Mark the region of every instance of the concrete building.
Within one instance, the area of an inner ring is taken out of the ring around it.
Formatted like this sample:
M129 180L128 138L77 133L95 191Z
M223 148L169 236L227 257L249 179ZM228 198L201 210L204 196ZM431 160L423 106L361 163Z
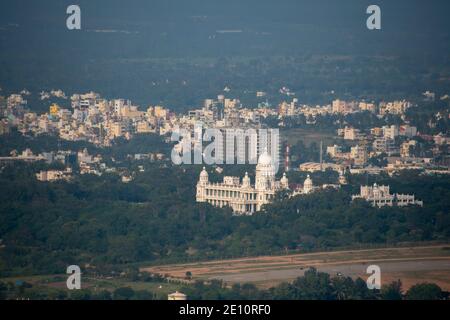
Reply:
M343 134L344 140L356 140L360 138L360 131L357 129L353 128L345 127L343 131Z
M342 166L338 164L332 163L327 163L311 162L307 162L299 165L299 171L314 172L320 171L333 170L337 172L339 172L342 170Z
M374 152L379 153L377 154L385 153L389 155L391 155L398 151L395 146L395 144L394 140L387 138L376 138L373 142L372 147Z
M360 145L355 145L357 146L351 147L350 158L354 160L354 164L358 166L361 166L366 164L368 159L367 151L365 147Z
M401 136L405 136L409 138L411 138L417 135L417 127L408 125L401 125L399 129L399 135Z
M338 157L341 153L342 155L342 148L339 146L335 144L332 146L327 146L326 153L332 158Z
M384 126L382 127L383 131L383 135L385 139L388 139L395 140L396 138L399 134L399 130L398 126L394 125L390 125L392 126Z
M51 182L61 180L70 180L72 177L72 172L71 168L67 168L63 171L59 170L55 170L41 171L40 172L36 174L36 178L40 181L47 182Z

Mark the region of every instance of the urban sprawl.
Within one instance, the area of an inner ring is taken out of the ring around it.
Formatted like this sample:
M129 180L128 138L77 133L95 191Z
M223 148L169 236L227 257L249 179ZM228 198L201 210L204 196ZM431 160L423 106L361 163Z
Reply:
M42 114L30 111L27 101L28 90L0 98L0 135L9 134L13 129L25 136L53 135L62 140L88 142L100 147L111 147L117 138L129 140L139 134L155 134L164 137L165 142L173 144L170 137L174 131L182 129L193 133L200 122L203 128L257 130L267 128L266 119L276 119L276 125L282 131L292 119L303 116L309 125L314 126L316 118L337 115L345 116L365 112L371 113L380 119L394 115L401 119L401 123L363 129L354 127L349 123L342 123L334 134L338 141L350 142L351 146L338 144L320 145L320 162L301 162L297 168L291 168L289 143L284 142L282 147L276 141L276 146L256 138L256 144L253 151L232 147L236 157L247 158L252 152L260 158L256 169L256 182L253 186L247 174L242 180L238 177L224 177L224 182L219 184L209 183L206 168L201 172L197 188L197 201L210 203L217 206L231 206L235 212L243 214L257 211L274 197L275 191L292 189L291 195L306 194L320 188L313 185L309 175L303 186L290 188L285 172L279 182L275 180L276 171L271 167L273 159L282 159L283 171L295 170L309 172L332 170L339 172L339 179L332 188L348 183L344 175L353 174L365 174L376 175L384 172L390 175L403 170L419 170L426 174L449 174L448 147L450 140L446 131L432 135L421 133L415 126L411 125L406 113L408 109L418 107L407 100L385 102L345 101L336 99L327 105L315 106L300 104L297 98L291 96L289 89L282 88L289 100L272 107L267 101L259 103L256 107L244 107L238 98L229 99L222 94L215 99L206 99L202 107L183 114L178 114L163 106L150 106L145 110L125 99L108 100L93 92L73 95L69 98L60 90L40 93L40 100L58 98L62 103L49 103L49 111ZM77 164L80 174L90 174L101 175L105 172L116 172L121 174L123 183L131 182L135 173L124 173L116 168L106 165L101 155L90 155L87 150L59 150L34 154L30 147L23 150L11 150L9 155L1 155L0 162L9 163L16 161L33 161L60 162L66 165L65 170L49 170L37 172L35 177L42 181L71 180L74 173L70 165ZM364 198L375 206L394 205L424 205L412 195L391 194L388 186L361 186L361 192L352 199ZM170 161L166 154L156 153L129 155L134 160ZM431 128L443 117L449 117L448 113L437 112L427 125ZM434 93L428 91L423 94L425 100L432 101L436 98ZM179 141L172 149L181 152L184 141ZM374 165L370 159L381 159L382 165ZM264 99L266 92L256 92L257 97ZM220 164L215 164L215 171L221 172ZM195 148L196 138L188 142ZM448 100L449 96L442 96L440 100Z

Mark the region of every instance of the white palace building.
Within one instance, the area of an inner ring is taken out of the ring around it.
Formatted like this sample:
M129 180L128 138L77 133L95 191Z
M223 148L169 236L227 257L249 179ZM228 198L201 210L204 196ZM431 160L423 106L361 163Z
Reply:
M280 181L275 181L275 171L271 156L266 151L260 155L256 168L255 185L252 185L247 172L241 182L239 177L229 176L225 176L222 183L211 183L208 178L208 174L205 168L201 171L199 180L197 184L197 189L196 198L197 202L207 202L214 206L223 207L230 206L235 214L251 214L260 210L263 205L272 201L277 191L290 188L288 186L288 179L284 173Z
M380 186L375 183L373 186L360 186L360 194L352 196L352 200L359 199L364 199L375 207L392 206L397 206L401 207L410 205L414 205L423 206L423 202L419 200L416 200L414 195L404 194L397 194L399 193L391 194L390 191L390 187L382 185Z

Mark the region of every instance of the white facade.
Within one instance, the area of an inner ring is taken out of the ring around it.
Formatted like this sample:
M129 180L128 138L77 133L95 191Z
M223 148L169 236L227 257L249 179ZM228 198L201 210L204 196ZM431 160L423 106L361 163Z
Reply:
M312 179L311 179L309 174L308 173L307 177L304 182L302 187L300 187L293 191L293 192L291 195L291 196L304 195L310 194L321 189L317 186L314 186Z
M210 183L208 177L207 171L203 167L197 186L197 191L196 198L197 202L207 202L214 206L222 207L229 206L236 214L251 214L257 211L261 210L262 206L272 201L277 191L285 189L288 189L288 180L285 173L279 182L275 180L275 171L272 159L268 153L264 152L259 158L256 168L255 185L252 185L247 172L241 182L239 177L235 177L225 176L222 183Z
M395 205L400 206L416 205L423 206L423 202L415 199L415 195L397 194L390 194L390 186L378 186L376 183L372 186L360 186L360 195L353 195L351 200L360 199L364 199L369 202L375 207L391 206L391 207Z

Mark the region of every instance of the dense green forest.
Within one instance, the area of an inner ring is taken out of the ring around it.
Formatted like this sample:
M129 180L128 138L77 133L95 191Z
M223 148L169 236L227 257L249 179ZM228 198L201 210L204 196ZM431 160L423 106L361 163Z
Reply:
M353 247L371 244L393 244L406 241L450 240L450 183L447 177L423 176L415 172L407 172L397 177L381 176L377 177L355 176L349 177L353 187L347 186L338 191L329 190L278 201L265 207L263 212L250 216L233 216L230 209L222 209L195 203L195 185L201 168L196 166L184 167L171 166L164 162L146 163L145 170L131 182L125 185L117 175L107 174L100 177L87 175L76 177L73 181L48 183L37 181L34 176L37 164L25 164L3 167L0 176L0 272L1 276L43 273L60 273L70 264L103 266L110 265L124 265L141 262L152 263L188 261L254 255L272 254L287 250L306 251L348 246ZM376 177L378 183L389 183L394 192L413 193L425 203L424 207L392 208L375 209L363 201L350 202L351 194L357 193L359 184L373 183ZM326 172L311 176L315 182L333 182L335 174ZM294 173L289 175L292 182L301 182L305 175ZM211 174L211 179L219 179L218 175Z

